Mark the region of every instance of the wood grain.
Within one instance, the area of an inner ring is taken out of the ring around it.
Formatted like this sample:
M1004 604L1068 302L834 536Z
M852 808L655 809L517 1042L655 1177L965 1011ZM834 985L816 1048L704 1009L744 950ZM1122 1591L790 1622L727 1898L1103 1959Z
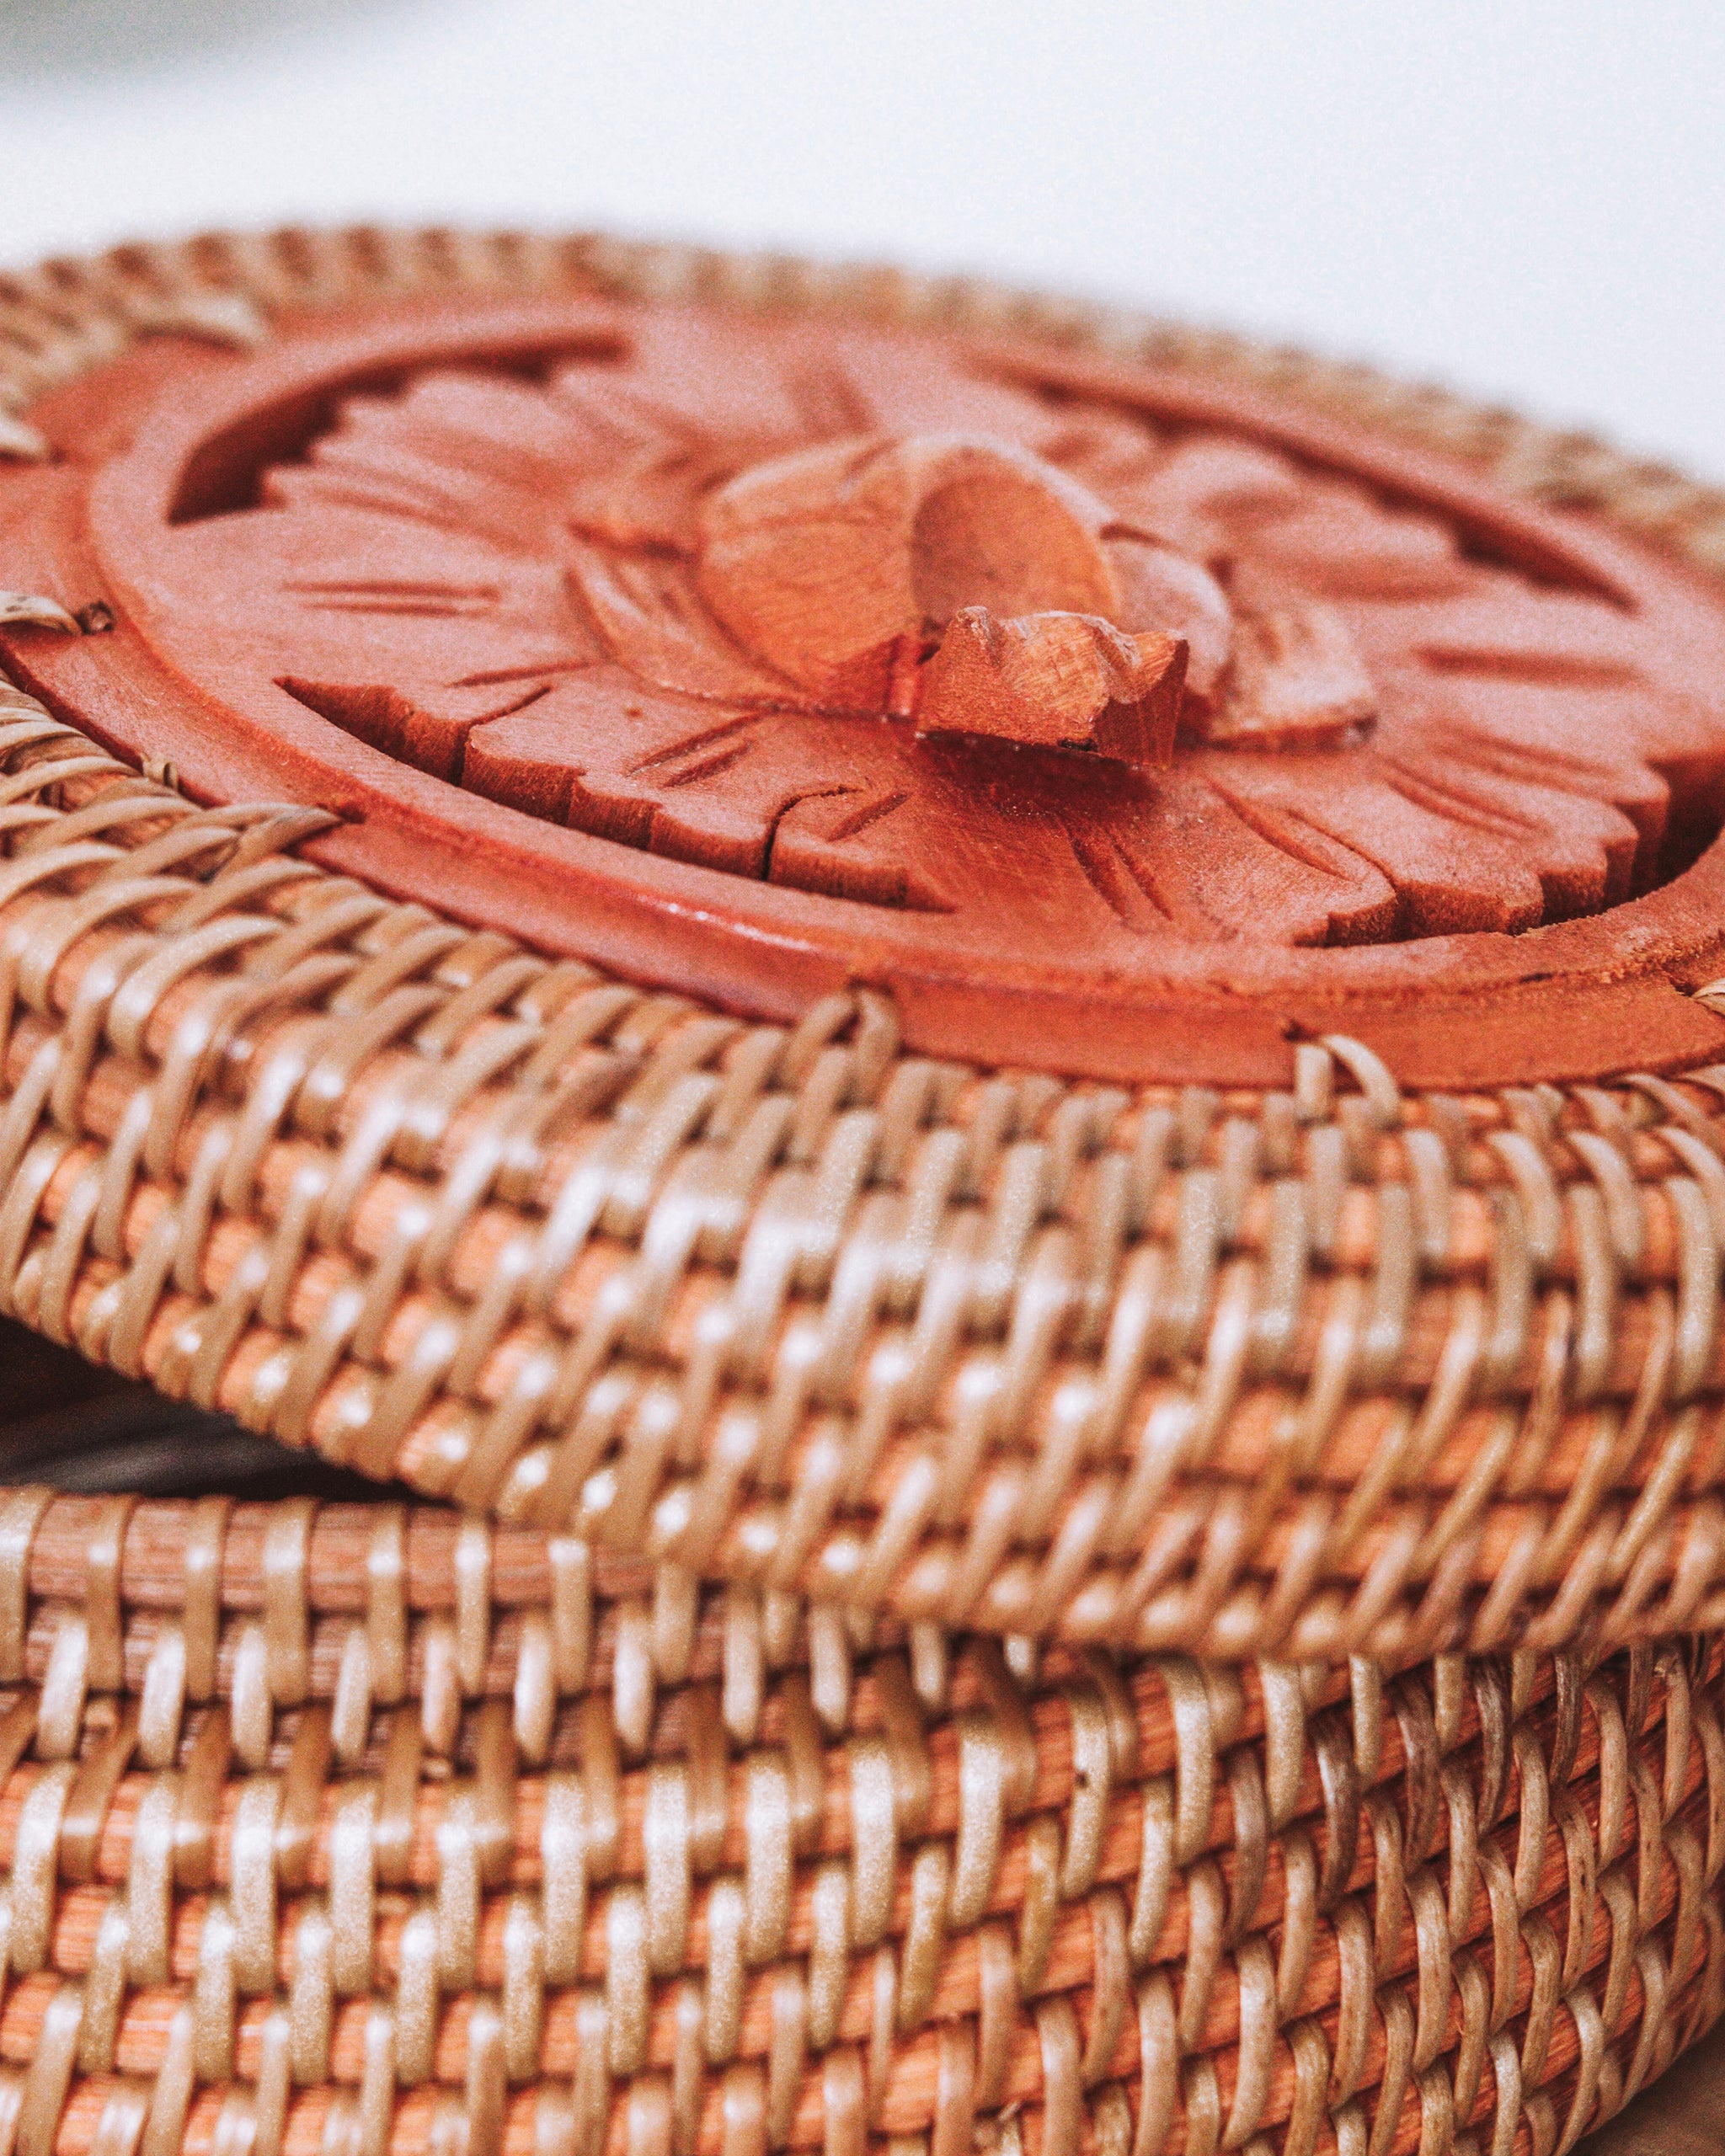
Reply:
M285 323L255 358L168 340L98 368L32 408L59 461L0 467L0 544L23 584L113 614L111 636L8 626L0 645L28 686L211 799L279 796L339 809L325 859L489 925L777 1021L858 979L893 995L913 1047L1089 1075L1286 1085L1290 1036L1344 1029L1431 1086L1595 1075L1632 1039L1653 1066L1709 1052L1715 1022L1648 989L1721 971L1725 865L1709 851L1725 803L1725 611L1717 591L1594 526L1512 504L1463 472L1276 403L1135 369L850 323L589 300L497 305L446 297Z

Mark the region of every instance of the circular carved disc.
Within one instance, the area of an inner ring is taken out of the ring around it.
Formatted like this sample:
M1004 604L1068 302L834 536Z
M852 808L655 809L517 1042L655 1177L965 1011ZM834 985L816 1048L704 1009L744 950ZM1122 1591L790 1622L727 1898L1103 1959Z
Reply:
M1725 1028L1679 991L1717 970L1725 903L1725 609L1718 588L1591 525L1511 503L1455 465L1193 377L847 324L582 302L499 307L448 301L286 323L258 355L167 341L143 348L38 408L57 462L0 470L0 554L8 582L113 611L111 636L7 631L7 661L36 692L135 755L170 759L196 795L317 801L345 819L320 851L387 889L744 1011L786 1017L847 979L889 990L912 1042L934 1051L1100 1075L1284 1084L1292 1038L1334 1030L1365 1038L1409 1081L1455 1086L1692 1061L1719 1054Z

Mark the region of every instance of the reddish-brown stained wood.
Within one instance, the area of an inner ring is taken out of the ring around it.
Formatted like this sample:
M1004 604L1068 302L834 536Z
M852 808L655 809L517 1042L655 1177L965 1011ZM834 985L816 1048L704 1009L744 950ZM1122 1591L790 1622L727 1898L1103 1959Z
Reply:
M1332 606L1315 604L1269 612L1242 623L1236 635L1233 664L1222 705L1209 725L1208 739L1217 744L1292 749L1332 744L1373 723L1377 714L1376 696L1344 620Z
M1725 605L1701 578L1589 524L1511 503L1457 467L1272 401L1166 373L846 323L638 305L441 299L286 323L256 357L163 339L40 401L30 417L59 461L0 467L0 536L11 584L115 616L111 636L7 626L0 644L19 676L109 741L172 762L199 795L315 800L345 818L318 849L334 865L555 947L775 1018L859 979L889 991L913 1046L1097 1075L1285 1086L1300 1035L1344 1031L1378 1049L1406 1082L1446 1088L1676 1065L1725 1047L1725 1025L1675 992L1725 970L1725 859L1712 841L1725 788Z
M899 441L852 437L749 468L707 497L697 511L696 584L720 624L748 651L815 697L877 712L884 709L891 655L904 638L940 633L961 610L983 606L1009 616L1056 610L1113 617L1123 609L1122 590L1100 538L1109 512L1054 467L1004 442L914 435Z
M1057 611L1004 622L978 606L956 614L927 673L916 713L918 733L991 736L1033 748L1085 750L1143 770L1167 766L1172 757L1188 653L1185 642L1155 631L1130 636L1092 616Z

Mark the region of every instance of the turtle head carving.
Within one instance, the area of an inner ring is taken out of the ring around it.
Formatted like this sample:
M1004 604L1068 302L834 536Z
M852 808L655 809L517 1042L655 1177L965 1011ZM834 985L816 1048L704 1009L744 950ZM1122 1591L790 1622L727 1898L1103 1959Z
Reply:
M719 620L740 643L816 694L860 686L862 701L873 703L884 686L891 651L903 639L942 631L961 608L980 606L1003 617L1060 611L1114 618L1121 591L1100 536L1108 520L1105 507L1057 468L1005 443L960 437L915 436L897 440L841 440L756 465L710 494L700 509L698 587Z
M1220 671L1232 640L1230 606L1218 583L1196 562L1155 584L1135 558L1144 542L1110 543L1118 525L1106 504L1060 467L1009 443L974 436L932 435L841 440L756 464L709 494L699 510L697 589L718 622L742 647L822 702L917 719L919 730L985 733L1030 744L1090 748L1134 762L1168 763L1194 634L1206 682Z

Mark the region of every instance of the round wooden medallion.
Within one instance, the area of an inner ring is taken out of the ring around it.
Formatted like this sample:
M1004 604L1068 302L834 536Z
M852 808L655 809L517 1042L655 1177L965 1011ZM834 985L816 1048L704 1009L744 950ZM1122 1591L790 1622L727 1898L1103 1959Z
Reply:
M200 798L292 798L341 813L323 857L392 890L747 1012L787 1017L847 980L889 990L911 1041L931 1051L1104 1076L1285 1084L1294 1039L1336 1031L1365 1039L1407 1083L1456 1086L1673 1065L1725 1053L1725 1027L1681 992L1725 965L1725 593L1591 522L1533 510L1436 457L1192 376L836 321L582 301L502 307L475 299L284 322L258 355L168 339L142 347L36 408L56 461L0 469L0 557L12 581L113 616L109 635L4 631L7 662L36 693L134 756L170 760Z

